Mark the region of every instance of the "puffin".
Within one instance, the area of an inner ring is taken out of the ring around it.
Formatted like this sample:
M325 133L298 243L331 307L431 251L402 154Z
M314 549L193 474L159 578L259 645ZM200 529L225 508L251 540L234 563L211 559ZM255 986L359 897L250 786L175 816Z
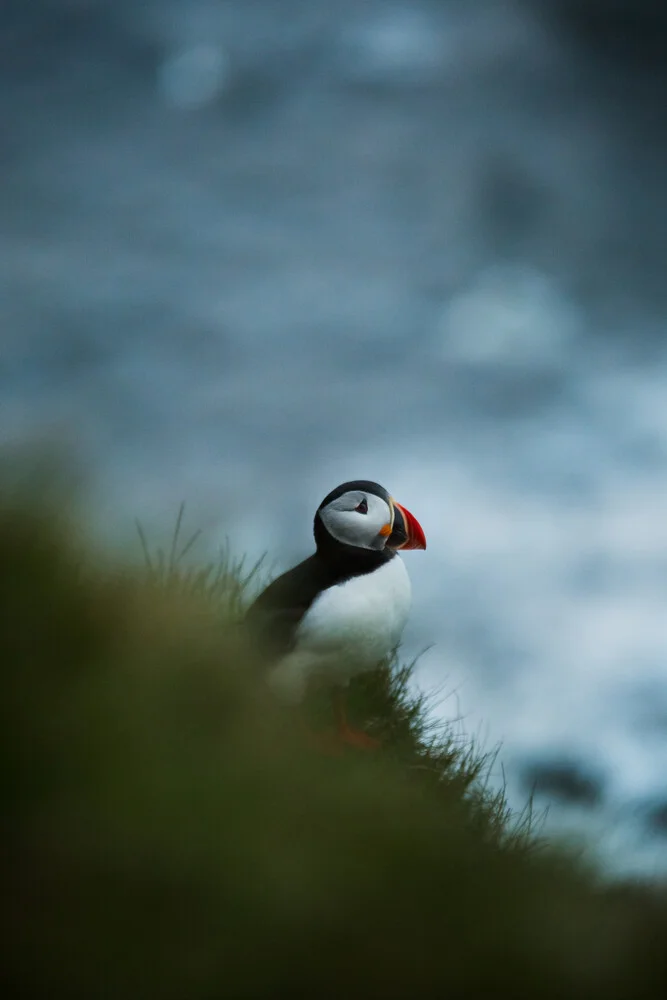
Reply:
M411 602L411 583L400 551L426 549L425 533L415 516L376 482L356 479L337 486L321 501L314 518L315 552L269 584L252 603L245 616L246 626L260 650L268 684L283 702L300 703L312 681L330 686L338 743L369 749L379 744L367 734L350 728L345 713L345 689L354 675L378 667L397 647L409 614Z

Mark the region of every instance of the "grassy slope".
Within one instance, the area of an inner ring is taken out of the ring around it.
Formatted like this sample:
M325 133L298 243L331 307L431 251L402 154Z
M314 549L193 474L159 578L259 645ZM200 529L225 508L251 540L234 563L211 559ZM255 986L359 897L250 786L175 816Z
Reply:
M662 997L667 995L666 916L663 898L647 889L610 888L562 854L537 846L483 787L484 760L446 731L428 732L423 704L406 692L407 671L394 667L359 680L352 693L355 718L383 736L382 752L336 759L317 755L304 739L300 714L279 709L255 679L251 654L234 622L243 603L243 568L229 566L187 574L165 561L146 577L110 569L82 553L52 517L37 515L10 503L0 510L0 654L4 683L1 724L5 946L1 977L5 995L144 998L339 997ZM314 702L307 711L319 719L322 707Z

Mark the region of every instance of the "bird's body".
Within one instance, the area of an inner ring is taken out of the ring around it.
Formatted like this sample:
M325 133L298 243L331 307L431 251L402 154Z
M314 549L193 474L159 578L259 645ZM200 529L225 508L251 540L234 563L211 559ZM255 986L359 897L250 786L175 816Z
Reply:
M275 665L269 678L272 686L290 700L301 700L309 679L345 684L356 674L375 667L388 657L399 642L408 617L411 601L411 585L404 563L398 555L393 557L371 572L354 576L321 590L293 631L293 646Z
M410 610L411 586L405 565L397 552L397 548L426 548L423 532L415 518L379 485L366 481L355 481L341 485L324 499L315 516L314 532L317 548L314 554L272 582L250 607L246 620L264 652L269 685L287 701L301 701L311 680L342 686L358 673L375 668L393 652L400 640Z

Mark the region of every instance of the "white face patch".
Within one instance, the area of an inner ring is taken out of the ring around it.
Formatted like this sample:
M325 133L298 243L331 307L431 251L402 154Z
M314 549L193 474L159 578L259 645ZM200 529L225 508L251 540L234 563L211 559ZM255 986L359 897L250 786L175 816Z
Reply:
M355 547L376 550L382 550L386 543L386 536L380 535L381 528L392 523L392 514L388 503L377 495L360 491L349 491L332 501L319 511L319 516L330 534L338 541Z

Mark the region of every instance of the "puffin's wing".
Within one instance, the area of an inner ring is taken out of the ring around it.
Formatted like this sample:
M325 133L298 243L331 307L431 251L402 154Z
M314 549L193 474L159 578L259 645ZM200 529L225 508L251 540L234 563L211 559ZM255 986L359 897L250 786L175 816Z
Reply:
M276 579L260 594L247 611L245 621L248 630L264 654L272 660L278 660L294 647L297 628L307 611L322 591L332 584L328 574L315 555Z

